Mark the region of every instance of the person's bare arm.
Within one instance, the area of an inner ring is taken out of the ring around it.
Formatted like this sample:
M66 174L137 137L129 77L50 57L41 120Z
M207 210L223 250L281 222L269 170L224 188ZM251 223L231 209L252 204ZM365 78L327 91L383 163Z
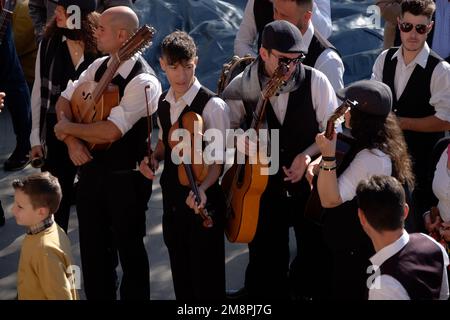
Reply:
M450 122L442 120L433 115L434 116L430 116L422 118L411 118L399 117L397 118L400 126L402 130L407 130L419 132L438 132L443 131L450 130Z

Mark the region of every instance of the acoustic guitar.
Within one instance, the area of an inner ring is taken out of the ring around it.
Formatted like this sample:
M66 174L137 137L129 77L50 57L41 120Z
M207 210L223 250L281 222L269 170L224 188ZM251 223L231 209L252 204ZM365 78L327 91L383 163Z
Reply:
M258 220L261 194L265 191L268 181L268 175L262 175L261 172L267 165L261 163L251 164L247 155L245 158L245 164L239 164L235 163L225 174L222 180L221 184L225 194L227 210L227 221L225 231L227 237L230 242L234 242L247 243L252 241L256 231ZM283 80L289 69L288 64L280 63L273 76L262 92L254 112L252 122L250 128L255 129L257 133L264 120L267 102L276 92L284 82Z
M73 116L75 122L88 124L104 120L109 116L111 109L119 104L119 90L117 86L110 83L121 64L137 53L142 53L146 48L150 46L156 30L148 25L144 25L132 36L123 44L116 55L111 56L109 66L98 83L94 81L86 81L76 88L70 102ZM96 144L86 142L89 150L105 150L112 144Z

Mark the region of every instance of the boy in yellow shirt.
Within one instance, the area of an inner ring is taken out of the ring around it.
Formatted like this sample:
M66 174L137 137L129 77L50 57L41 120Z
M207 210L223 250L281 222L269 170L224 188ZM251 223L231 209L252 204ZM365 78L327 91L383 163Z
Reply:
M18 273L18 300L25 300L30 299L37 300L77 300L78 296L74 283L72 260L70 252L70 242L64 231L54 222L53 214L58 208L61 198L61 188L57 179L47 172L28 176L22 180L15 180L12 185L15 190L15 199L12 211L18 225L27 226L27 232L22 245Z

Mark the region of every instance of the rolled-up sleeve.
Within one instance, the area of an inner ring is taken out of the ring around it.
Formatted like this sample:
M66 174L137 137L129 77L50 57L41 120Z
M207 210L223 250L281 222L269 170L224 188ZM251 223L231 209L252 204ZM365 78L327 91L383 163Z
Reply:
M430 84L431 96L430 100L430 104L435 107L436 112L435 116L440 119L445 121L450 122L450 64L444 61L438 64L433 72Z
M226 141L226 132L230 127L230 111L228 105L221 98L215 97L208 101L202 114L205 122L205 129L216 129L218 134L220 132L222 139L223 149L215 149L215 159L220 159L223 161L225 160L224 155L224 151L226 147L225 143ZM214 143L215 141L211 142Z
M108 120L115 124L122 134L123 135L141 118L147 115L146 105L150 114L153 114L157 109L158 103L158 99L161 93L161 85L155 76L146 73L142 73L131 80L125 88L123 96L118 106L112 108Z

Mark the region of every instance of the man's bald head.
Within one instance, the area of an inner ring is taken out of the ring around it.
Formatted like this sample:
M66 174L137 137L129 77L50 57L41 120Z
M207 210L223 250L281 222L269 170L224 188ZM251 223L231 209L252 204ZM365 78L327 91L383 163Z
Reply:
M106 10L102 13L102 17L108 19L109 25L115 30L123 29L127 31L130 36L138 30L139 26L139 21L138 17L134 11L130 8L126 6L116 6Z

